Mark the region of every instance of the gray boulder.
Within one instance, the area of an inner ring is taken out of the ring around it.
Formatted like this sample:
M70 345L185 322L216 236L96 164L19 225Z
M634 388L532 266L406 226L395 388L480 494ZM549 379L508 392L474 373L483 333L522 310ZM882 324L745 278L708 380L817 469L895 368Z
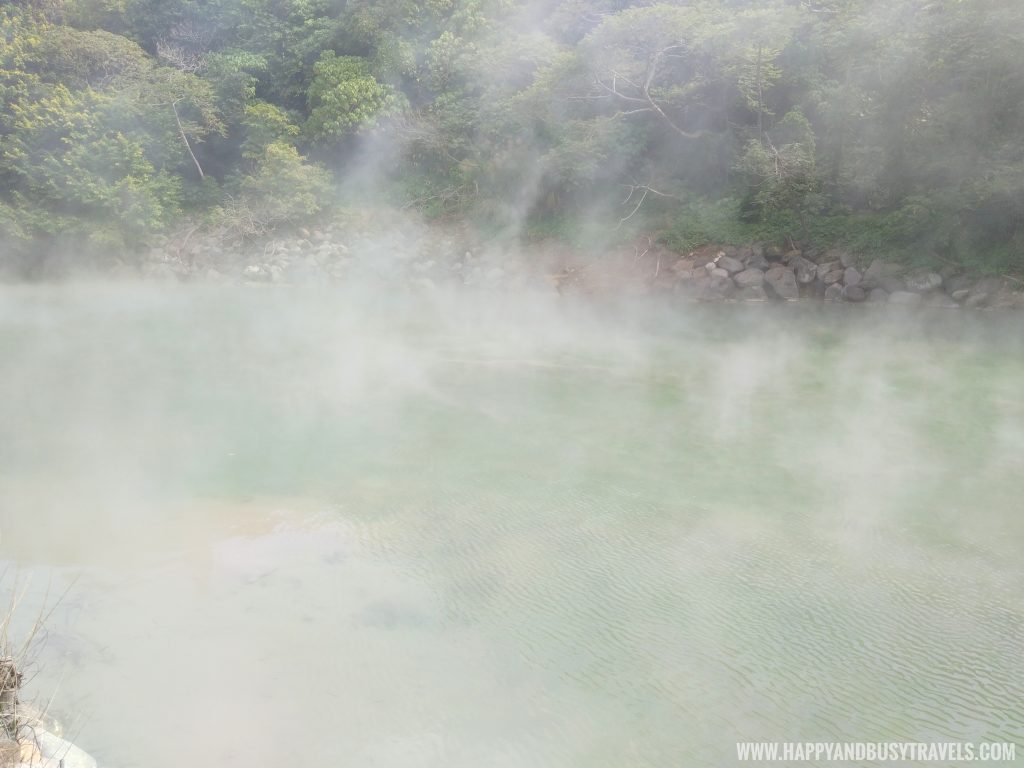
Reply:
M855 266L856 260L853 254L847 251L840 249L831 249L824 254L824 261L836 261L840 263L844 269L850 267Z
M880 259L874 259L862 275L861 285L867 289L881 287L883 278L895 276L898 271L898 267Z
M672 267L672 270L678 273L691 272L696 266L696 261L693 257L680 258Z
M774 266L765 273L765 282L778 297L784 300L796 300L799 296L799 289L796 277L793 269L782 266Z
M710 282L711 278L704 269L694 269L689 277L678 281L675 289L684 299L691 300L701 298L705 290L705 286Z
M830 285L839 281L843 278L844 270L837 261L831 261L818 264L816 270L818 279L825 285Z
M988 306L992 298L990 294L983 292L972 291L963 303L966 308L973 309Z
M879 281L879 286L890 293L906 290L906 286L902 278L895 276L883 276Z
M1003 299L999 304L999 306L1017 310L1021 310L1024 309L1024 291L1020 290L1004 294Z
M742 271L735 275L733 279L740 288L755 287L760 288L764 281L764 273L759 269L751 268Z
M906 279L906 286L908 291L921 294L928 293L937 289L942 285L942 278L937 272L921 272L910 275Z
M947 291L952 295L960 291L970 289L973 283L972 279L965 275L955 275L948 278L944 278L944 285Z
M1000 308L1017 308L1021 306L1021 294L1015 291L1009 280L1002 278L986 278L981 280L976 284L965 302L965 306Z
M729 298L736 291L736 286L732 279L727 276L712 275L708 280L703 282L700 298L705 301L714 301Z
M769 268L770 264L764 256L761 248L757 247L752 247L741 252L740 256L741 260L747 268L751 268L763 270Z
M844 283L848 286L857 286L861 281L862 277L860 272L855 267L848 267L844 270L843 279Z
M1007 286L1006 281L1000 278L985 278L977 282L971 292L984 293L991 295L997 295L1007 290Z
M815 280L817 273L817 265L808 259L802 256L798 256L791 260L790 265L793 269L798 283L802 285L806 285L811 283Z
M271 278L271 274L261 266L257 265L248 265L243 269L242 274L243 279L254 282L269 281Z
M730 274L734 274L744 270L744 264L738 259L728 255L722 255L717 259L716 266Z
M843 287L838 283L834 283L825 288L823 299L828 302L838 302L843 300Z
M842 296L846 301L858 303L866 300L867 294L865 290L860 286L856 284L845 286L842 290Z

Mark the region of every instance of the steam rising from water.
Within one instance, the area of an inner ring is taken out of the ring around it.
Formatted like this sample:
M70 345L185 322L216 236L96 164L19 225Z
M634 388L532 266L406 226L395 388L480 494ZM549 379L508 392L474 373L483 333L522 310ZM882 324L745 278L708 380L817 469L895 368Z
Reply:
M1024 338L1019 317L842 312L834 308L581 306L543 296L390 296L328 290L122 287L5 288L0 308L0 557L30 583L30 603L78 579L53 617L34 688L47 696L60 679L56 709L73 723L81 744L110 766L250 765L511 766L721 765L733 761L735 740L1024 740L1024 576L1019 502L1024 464Z

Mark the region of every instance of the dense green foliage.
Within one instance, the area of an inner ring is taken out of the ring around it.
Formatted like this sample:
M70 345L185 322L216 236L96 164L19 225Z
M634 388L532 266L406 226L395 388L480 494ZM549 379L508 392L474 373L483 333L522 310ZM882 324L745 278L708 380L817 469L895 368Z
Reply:
M832 245L963 264L991 271L1024 270L1024 59L1024 5L1015 0L637 0L64 0L37 0L0 9L0 232L8 243L59 237L130 246L184 217L237 224L243 237L314 215L347 192L420 208L430 215L465 216L505 232L564 232L569 229L624 233L652 228L677 247L756 238Z

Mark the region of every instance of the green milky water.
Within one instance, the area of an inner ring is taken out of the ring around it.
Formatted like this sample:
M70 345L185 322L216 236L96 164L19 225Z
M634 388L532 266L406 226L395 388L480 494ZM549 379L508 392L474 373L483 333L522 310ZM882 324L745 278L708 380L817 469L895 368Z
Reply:
M548 297L396 295L340 290L120 286L7 288L0 292L0 553L8 582L26 592L15 626L67 588L37 649L33 694L49 697L79 743L109 766L706 766L733 765L737 740L874 741L1024 741L1024 318L1015 315L899 314L864 307L579 305Z

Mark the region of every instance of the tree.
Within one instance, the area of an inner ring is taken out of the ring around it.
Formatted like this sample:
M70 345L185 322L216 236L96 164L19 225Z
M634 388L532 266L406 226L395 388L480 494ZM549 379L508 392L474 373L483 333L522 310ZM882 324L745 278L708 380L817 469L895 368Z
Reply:
M104 117L106 97L95 93L74 94L62 85L55 85L34 100L13 104L1 121L4 134L2 164L18 205L47 208L55 214L51 219L32 217L45 233L55 234L68 229L88 232L91 223L104 225L91 231L121 243L167 224L177 209L180 184L171 174L157 169L147 157L144 137L108 130Z
M245 220L240 232L244 235L263 235L282 224L313 216L321 209L329 187L329 178L322 168L305 160L292 145L283 140L275 140L266 145L261 153L253 158L253 171L242 178L238 185L240 198L228 200L228 217Z
M326 51L313 68L314 76L307 92L309 115L304 131L313 141L324 142L336 141L358 130L374 126L381 118L398 113L403 102L391 87L377 81L373 76L365 59L348 56L339 57L332 51Z
M245 130L245 137L242 143L242 156L249 160L256 160L264 156L267 148L272 144L279 142L290 144L300 135L300 129L292 121L287 113L281 108L267 102L257 101L246 106L242 123Z
M736 166L748 177L752 190L750 195L763 217L792 214L799 221L801 238L805 241L809 240L808 216L815 201L818 184L816 175L815 142L812 126L800 111L790 111L773 131L774 137L768 134L759 139L751 139Z
M0 59L14 68L6 71L3 110L0 114L0 176L5 182L7 205L18 211L26 225L21 228L39 235L72 237L78 235L124 245L168 225L179 212L182 182L178 172L187 155L178 135L189 130L197 139L219 125L208 87L197 77L159 66L135 43L105 31L84 31L54 26L39 17L4 15L6 31ZM174 110L182 109L186 115L175 120Z

